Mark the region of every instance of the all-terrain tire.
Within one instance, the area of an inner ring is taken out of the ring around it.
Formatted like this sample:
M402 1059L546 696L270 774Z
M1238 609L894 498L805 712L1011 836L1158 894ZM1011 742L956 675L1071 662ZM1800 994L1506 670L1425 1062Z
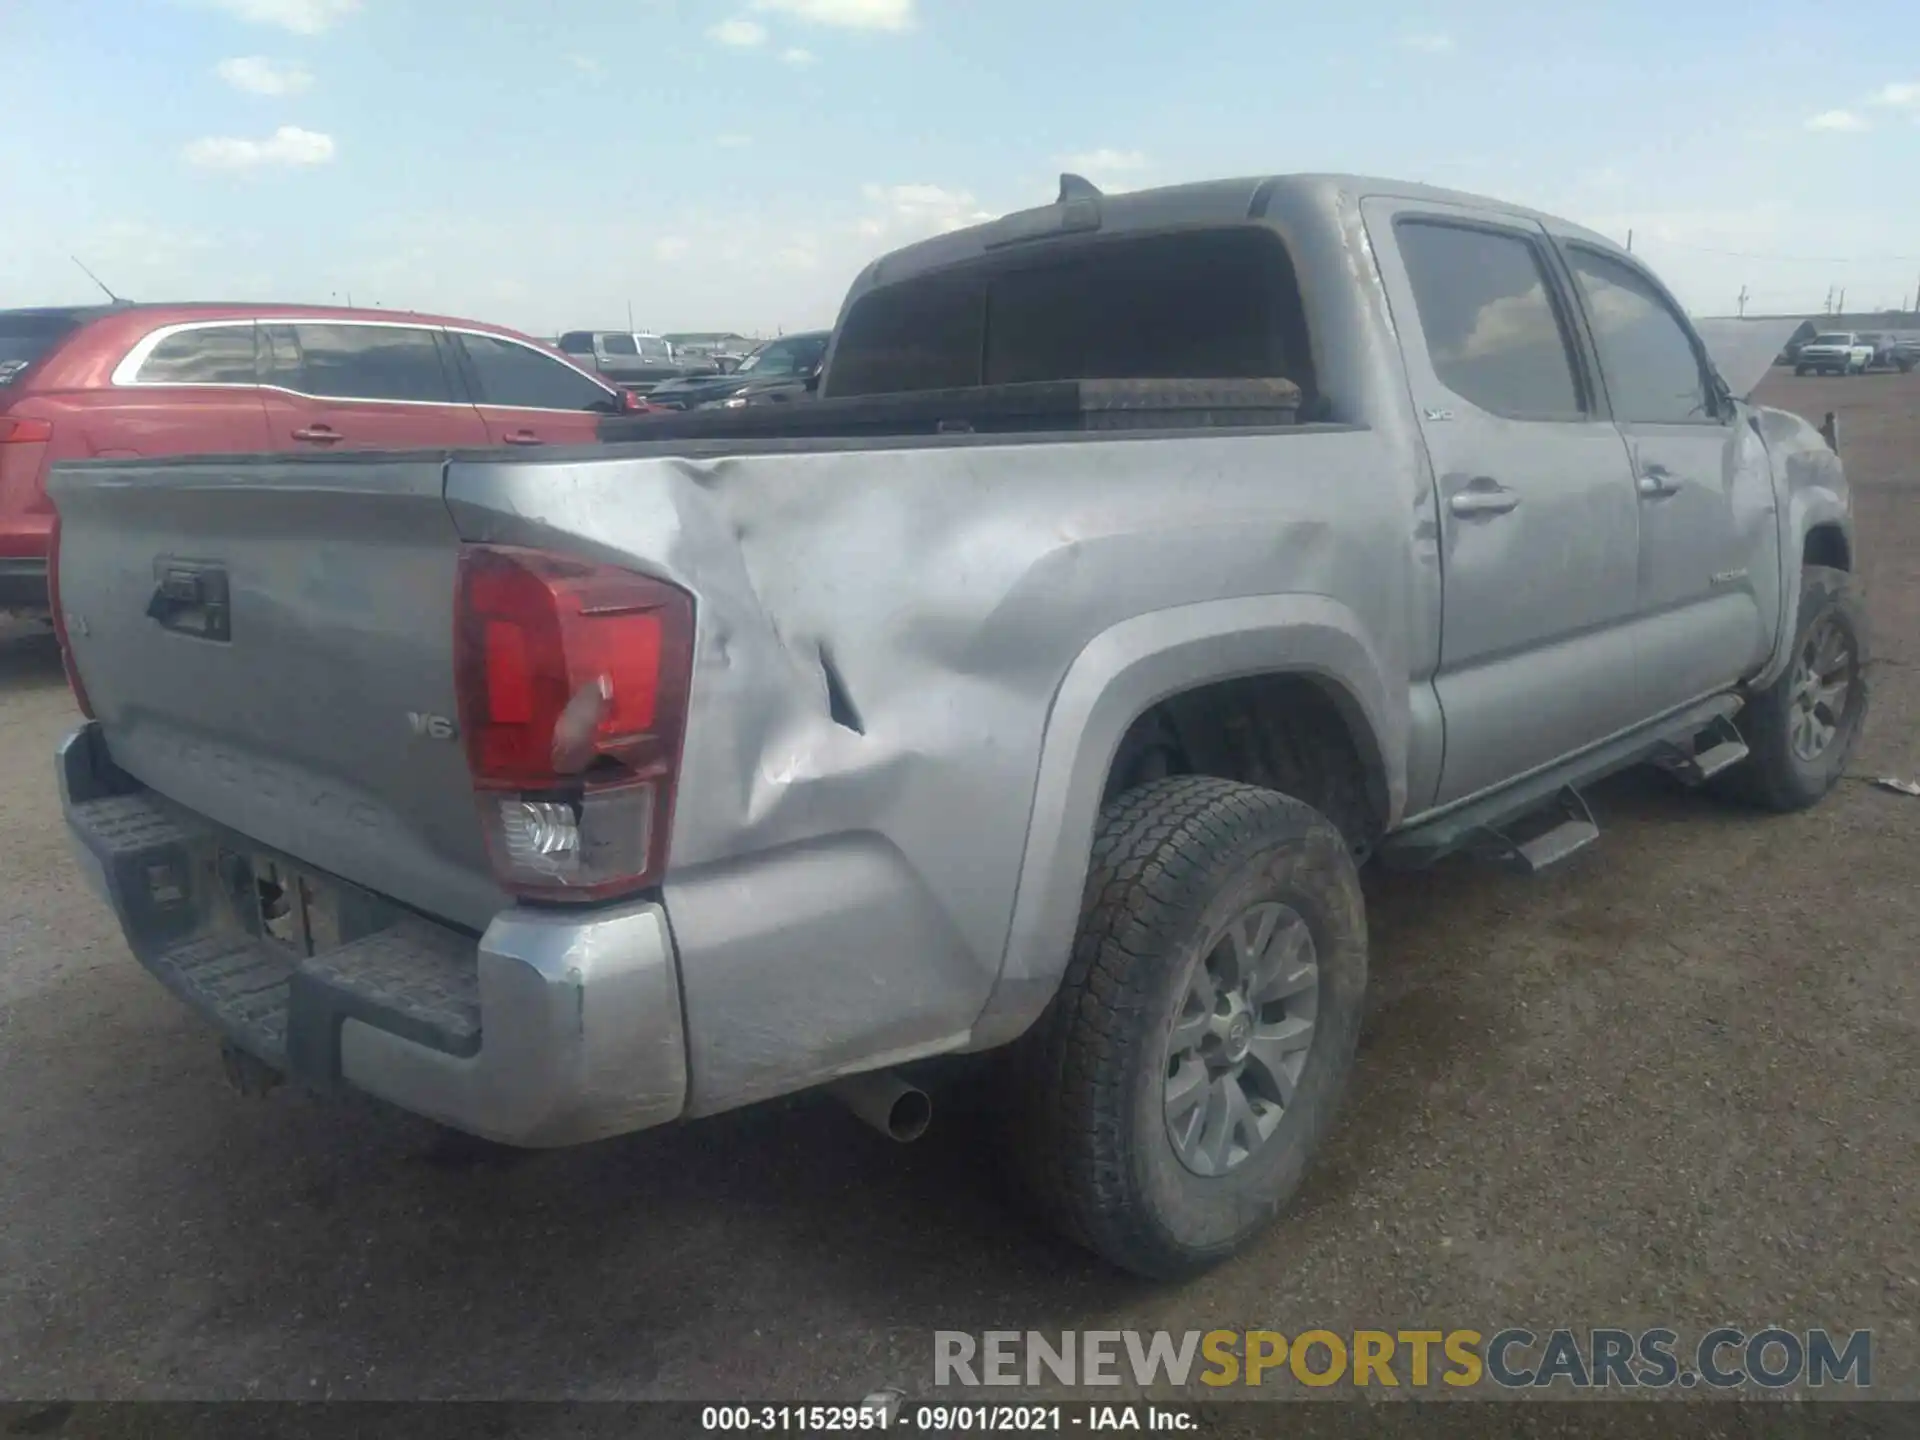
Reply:
M1866 616L1854 577L1845 571L1809 565L1803 571L1793 645L1794 660L1772 686L1751 699L1739 718L1750 752L1746 760L1713 781L1713 788L1729 797L1782 813L1802 809L1821 800L1843 776L1864 723L1868 707ZM1846 666L1847 696L1830 744L1810 760L1795 752L1792 731L1797 698L1796 675L1817 630L1828 620L1838 627L1849 648Z
M1202 775L1152 780L1111 799L1099 821L1079 926L1065 978L1047 1010L1006 1056L1011 1161L1028 1199L1057 1230L1117 1266L1148 1278L1172 1278L1206 1269L1234 1253L1271 1221L1296 1188L1331 1122L1352 1066L1361 1020L1367 968L1367 930L1356 866L1339 829L1312 807L1270 790ZM1269 1137L1235 1168L1207 1177L1188 1169L1174 1148L1167 1117L1168 1042L1192 978L1228 925L1252 907L1276 902L1291 909L1307 927L1318 969L1314 1028L1292 1096Z

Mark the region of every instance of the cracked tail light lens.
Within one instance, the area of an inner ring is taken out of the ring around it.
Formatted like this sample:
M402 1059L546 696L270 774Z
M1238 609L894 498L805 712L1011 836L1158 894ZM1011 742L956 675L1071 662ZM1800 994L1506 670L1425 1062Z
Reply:
M604 899L655 885L662 875L684 725L692 656L693 604L688 593L649 576L542 551L475 545L462 547L456 627L456 653L461 722L490 858L501 884L522 898L571 901Z

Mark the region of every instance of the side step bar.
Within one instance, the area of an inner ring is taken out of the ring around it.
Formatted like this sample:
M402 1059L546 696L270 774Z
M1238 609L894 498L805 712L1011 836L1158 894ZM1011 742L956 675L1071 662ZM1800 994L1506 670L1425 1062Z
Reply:
M1730 719L1718 721L1684 747L1676 747L1669 753L1658 758L1656 763L1687 785L1698 786L1745 759L1749 753L1749 748Z
M1598 828L1579 790L1611 774L1650 760L1697 784L1744 758L1747 750L1732 722L1745 701L1731 693L1699 703L1655 723L1610 740L1570 760L1548 768L1496 792L1467 802L1386 837L1375 852L1389 869L1417 869L1464 849L1485 852L1524 873L1533 874L1576 853L1597 838ZM1513 838L1514 828L1551 806L1551 825L1525 839ZM1697 747L1696 736L1712 740L1705 750Z
M1486 838L1479 847L1490 858L1519 874L1534 875L1570 857L1599 838L1600 830L1579 790L1569 785L1556 796L1556 804L1544 813L1549 823L1524 841L1491 826L1484 831Z

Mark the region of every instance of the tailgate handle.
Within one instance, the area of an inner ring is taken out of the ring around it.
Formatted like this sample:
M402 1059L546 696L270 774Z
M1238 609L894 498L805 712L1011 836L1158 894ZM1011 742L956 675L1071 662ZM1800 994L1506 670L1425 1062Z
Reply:
M229 580L223 568L211 565L163 560L155 562L156 583L146 614L167 630L222 642L230 640Z

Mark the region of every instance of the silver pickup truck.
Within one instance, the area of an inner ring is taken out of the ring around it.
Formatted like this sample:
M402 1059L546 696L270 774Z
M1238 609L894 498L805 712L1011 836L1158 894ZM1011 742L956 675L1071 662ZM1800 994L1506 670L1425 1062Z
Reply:
M924 1061L969 1054L1002 1099L1010 1169L1057 1228L1121 1267L1158 1277L1201 1269L1242 1247L1282 1207L1331 1123L1354 1058L1369 962L1360 865L1416 866L1464 850L1532 872L1595 839L1583 786L1634 763L1782 812L1817 802L1840 776L1867 709L1849 496L1832 433L1746 400L1666 290L1631 254L1570 223L1477 197L1354 177L1284 175L1109 196L1066 176L1057 202L885 255L856 279L814 405L614 423L600 449L81 463L57 471L57 618L83 723L60 748L57 771L77 851L143 965L218 1029L235 1080L353 1087L458 1129L521 1147L582 1143L825 1086L896 1137L925 1126Z

